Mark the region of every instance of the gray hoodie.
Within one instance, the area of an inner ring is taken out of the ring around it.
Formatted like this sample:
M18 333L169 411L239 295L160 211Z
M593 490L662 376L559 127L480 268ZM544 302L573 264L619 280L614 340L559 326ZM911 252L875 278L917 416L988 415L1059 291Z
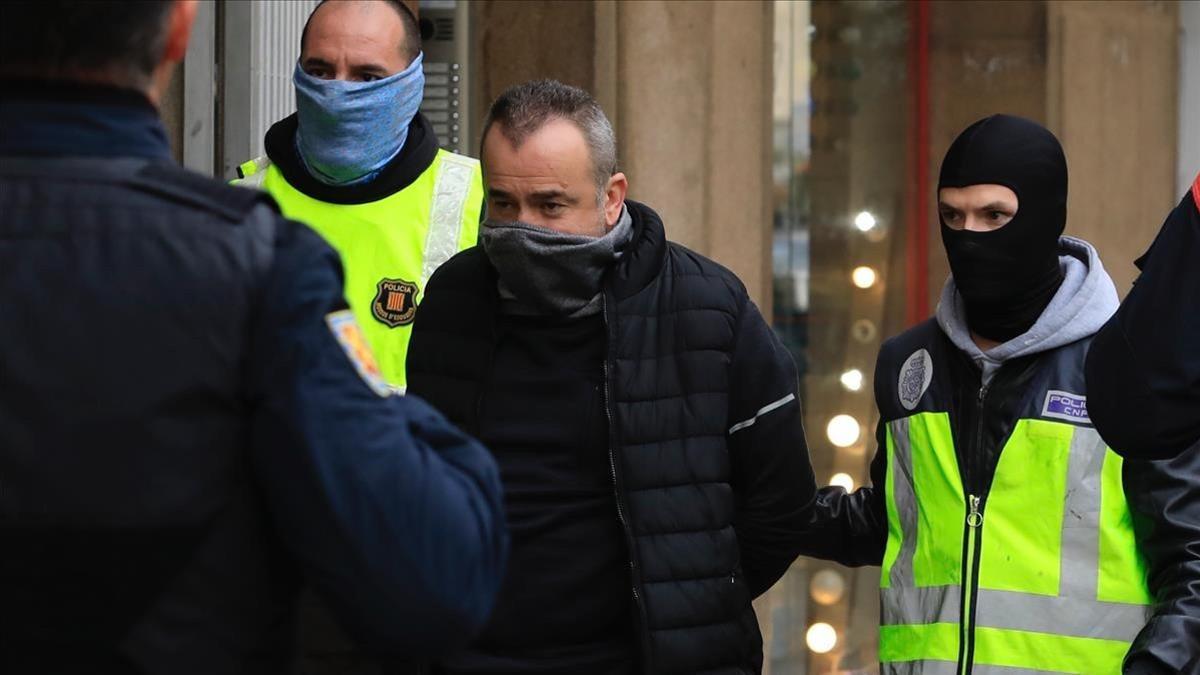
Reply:
M986 386L1002 363L1018 357L1048 351L1095 334L1118 308L1119 300L1114 284L1102 265L1096 250L1087 241L1063 235L1059 240L1060 264L1064 272L1064 280L1054 297L1035 323L1027 332L984 352L972 340L967 324L964 303L951 277L946 281L936 312L937 323L957 348L966 353L982 370L982 384Z

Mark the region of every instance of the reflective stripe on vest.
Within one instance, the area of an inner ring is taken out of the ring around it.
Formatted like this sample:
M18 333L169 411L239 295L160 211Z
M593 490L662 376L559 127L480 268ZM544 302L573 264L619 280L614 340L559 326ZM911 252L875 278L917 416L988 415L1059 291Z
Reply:
M1121 481L1121 458L1107 448L1094 429L1040 419L1020 419L1003 449L975 537L979 537L978 588L970 606L974 611L972 674L991 666L1011 672L1118 673L1126 651L1147 620L1151 601ZM886 503L889 535L882 568L880 657L885 673L960 673L960 648L964 634L963 599L964 540L968 505L961 481L948 413L930 412L896 420L887 425Z
M304 222L323 236L340 255L345 273L345 295L379 363L383 375L394 389L402 392L406 385L405 362L412 323L429 276L452 255L476 244L483 193L479 162L440 149L434 161L411 185L378 201L361 204L332 204L311 198L289 184L279 169L263 157L241 165L244 178L234 183L249 187L261 187L275 198L285 216Z
M467 197L471 191L472 179L479 170L479 162L451 153L443 153L434 184L434 193L429 216L430 226L424 250L424 263L419 287L424 288L434 271L458 252ZM478 214L474 221L478 224Z
M914 660L913 661L895 662L881 664L880 675L961 675L957 663L950 661ZM1039 669L1019 667L981 665L977 663L971 668L971 675L1061 675L1061 671L1050 671ZM1115 675L1119 671L1111 671Z
M243 187L262 189L267 170L272 164L269 158L265 156L261 156L243 163L237 167L239 178L232 180L231 184Z

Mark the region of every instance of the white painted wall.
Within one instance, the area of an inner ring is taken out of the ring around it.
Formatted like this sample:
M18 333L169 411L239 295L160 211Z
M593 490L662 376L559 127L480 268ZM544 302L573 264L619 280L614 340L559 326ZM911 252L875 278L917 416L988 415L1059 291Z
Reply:
M301 31L317 0L228 0L224 6L224 43L223 47L224 87L223 153L220 178L233 179L237 165L263 154L263 137L273 123L295 112L295 102L292 75L298 57Z

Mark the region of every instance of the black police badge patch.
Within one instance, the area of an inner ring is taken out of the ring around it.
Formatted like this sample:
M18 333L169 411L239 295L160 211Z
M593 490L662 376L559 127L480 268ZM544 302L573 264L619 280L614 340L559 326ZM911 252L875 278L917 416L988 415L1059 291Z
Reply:
M410 324L415 319L417 284L400 279L384 279L379 281L377 285L377 293L372 303L372 314L379 321L392 328Z

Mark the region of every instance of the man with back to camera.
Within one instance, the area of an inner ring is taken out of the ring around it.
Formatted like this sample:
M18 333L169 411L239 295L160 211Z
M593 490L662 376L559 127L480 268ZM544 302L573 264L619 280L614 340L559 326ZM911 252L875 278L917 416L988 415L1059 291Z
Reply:
M1066 221L1067 169L1061 146L1051 132L1026 119L996 114L970 125L952 144L943 161L938 188L941 231L951 270L935 317L884 343L875 370L875 396L881 416L870 485L849 494L837 486L820 489L805 553L851 565L882 564L880 656L884 673L1002 672L1125 673L1136 674L1194 672L1200 580L1200 519L1195 518L1200 476L1193 453L1191 466L1124 460L1107 447L1090 423L1083 364L1092 336L1117 308L1117 294L1093 247L1081 240L1062 236Z
M509 88L492 104L481 142L488 203L480 246L454 257L433 276L416 326L409 356L410 387L491 448L501 467L514 550L507 577L488 627L468 650L436 663L435 672L451 675L514 673L617 675L633 673L758 673L763 665L762 641L751 601L777 581L795 558L815 487L803 432L796 369L789 355L730 270L667 240L662 222L652 208L625 198L628 180L617 169L616 138L597 101L579 89L543 79Z
M290 672L298 575L327 599L343 626L374 654L411 656L444 654L467 640L486 618L501 575L506 543L498 475L489 453L418 399L392 396L342 295L342 273L336 253L307 227L280 217L269 198L192 174L174 165L156 106L185 51L196 2L40 1L4 3L0 33L0 298L0 671L7 673L269 674Z
M242 164L236 184L264 189L276 199L284 215L311 225L340 253L346 272L345 293L390 385L402 391L405 385L404 363L411 329L426 282L436 268L460 250L475 245L483 198L478 161L439 148L434 126L419 111L425 83L419 26L411 10L400 0L323 0L311 13L300 38L300 53L293 75L297 112L274 124L264 137L265 156Z

